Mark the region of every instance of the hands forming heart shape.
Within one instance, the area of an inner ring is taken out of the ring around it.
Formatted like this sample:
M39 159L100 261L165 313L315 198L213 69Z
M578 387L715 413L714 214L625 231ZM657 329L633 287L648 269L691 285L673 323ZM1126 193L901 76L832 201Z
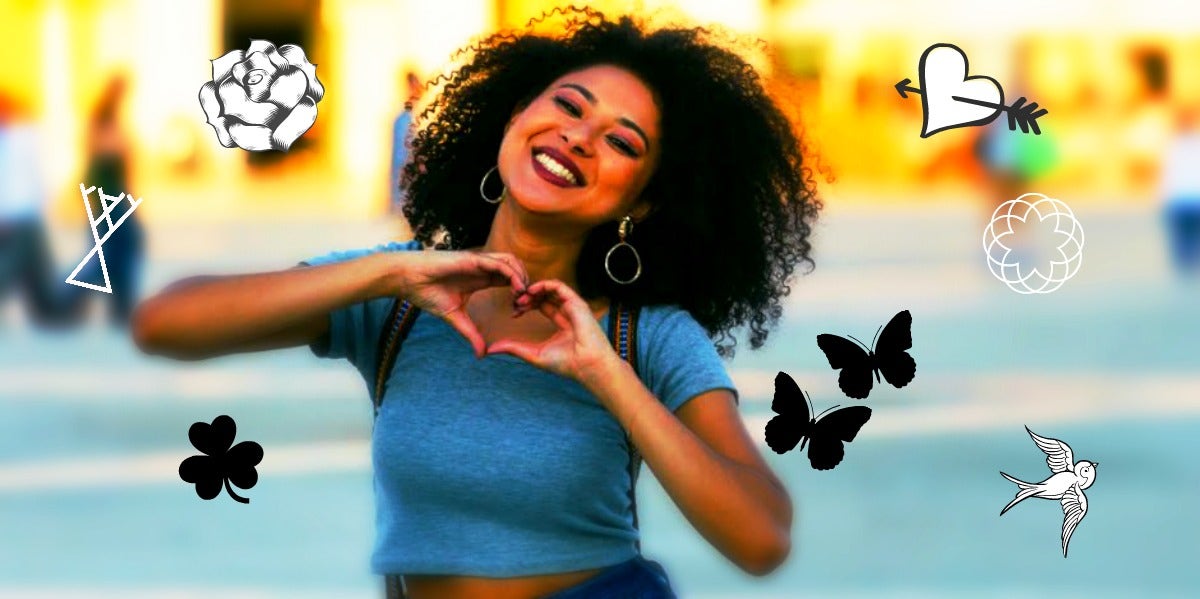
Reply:
M441 318L467 339L478 358L499 353L509 353L546 370L577 380L587 370L598 365L613 352L590 307L574 290L559 280L544 280L530 284L528 275L520 261L510 254L463 251L415 252L405 256L403 296L420 308ZM557 330L550 338L537 342L503 338L488 345L465 309L472 293L485 289L510 286L514 319L536 309L556 325Z
M586 301L565 283L555 280L544 280L530 285L526 293L517 298L513 316L518 317L531 310L537 310L556 325L557 330L551 337L539 342L504 339L494 342L486 350L486 354L509 353L548 371L579 381L586 374L596 372L605 359L615 358L616 354Z

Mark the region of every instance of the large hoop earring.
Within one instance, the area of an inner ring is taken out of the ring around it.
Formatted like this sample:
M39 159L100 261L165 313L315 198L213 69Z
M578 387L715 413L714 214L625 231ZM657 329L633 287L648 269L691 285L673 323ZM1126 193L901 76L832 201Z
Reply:
M639 254L633 246L626 242L626 238L632 231L633 225L633 221L631 217L627 215L621 220L618 231L619 237L619 241L607 253L605 257L604 264L606 272L610 279L616 283L624 285L630 284L638 280L642 272L642 265ZM614 275L610 267L610 260L615 251L622 246L628 248L633 252L637 265L636 270L632 278L625 280L620 279Z
M484 190L484 188L489 176L498 169L498 165L493 167L488 171L485 174L481 181L479 189L482 199L491 204L498 204L502 201L507 188L502 185L502 190L500 195L494 199L487 196Z

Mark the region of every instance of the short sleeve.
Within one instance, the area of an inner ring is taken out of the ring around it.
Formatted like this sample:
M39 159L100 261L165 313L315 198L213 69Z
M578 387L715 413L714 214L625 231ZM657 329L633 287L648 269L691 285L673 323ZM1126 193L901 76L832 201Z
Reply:
M638 326L639 371L648 387L668 409L674 412L689 400L704 392L716 389L726 389L732 392L736 402L738 393L713 343L702 326L686 311L674 306L643 307Z
M374 377L378 338L393 303L394 298L382 297L349 305L330 312L328 333L310 344L311 351L318 357L336 359L345 358L355 365L368 381ZM319 266L356 259L382 252L409 251L420 251L423 247L418 241L405 242L392 242L369 248L334 252L302 261L301 266Z

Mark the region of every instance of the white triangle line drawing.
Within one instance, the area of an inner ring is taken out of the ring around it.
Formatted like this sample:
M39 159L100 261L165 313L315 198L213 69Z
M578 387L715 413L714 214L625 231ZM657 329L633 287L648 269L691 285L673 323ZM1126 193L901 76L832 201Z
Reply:
M81 182L80 187L82 199L87 213L95 244L71 273L65 281L66 283L93 290L112 294L110 279L102 247L109 238L134 211L142 203L141 199L128 198L132 207L118 219L114 225L110 215L127 195L123 191L118 197L110 196L104 193L103 188L99 188L99 192L103 211L100 216L94 216L88 198L89 194L98 188L94 186L85 189ZM91 283L75 280L75 278L95 253L99 255L99 260L104 279L103 287ZM108 224L108 229L102 238L98 231L98 225L102 219Z

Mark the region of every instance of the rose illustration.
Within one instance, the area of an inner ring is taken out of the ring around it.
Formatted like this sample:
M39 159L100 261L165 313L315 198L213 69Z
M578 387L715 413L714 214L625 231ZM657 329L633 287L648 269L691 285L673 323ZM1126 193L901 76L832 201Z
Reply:
M269 41L253 40L246 52L234 50L212 61L213 80L202 85L199 95L200 104L223 147L237 146L249 151L286 150L316 121L316 104L323 98L324 88L315 75L315 66L308 61L302 48L290 44L277 48Z

